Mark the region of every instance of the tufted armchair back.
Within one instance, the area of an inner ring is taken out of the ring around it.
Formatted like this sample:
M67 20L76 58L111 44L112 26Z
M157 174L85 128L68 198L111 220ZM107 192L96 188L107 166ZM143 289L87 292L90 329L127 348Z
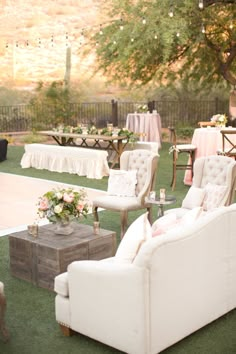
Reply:
M200 188L203 188L209 183L228 187L226 193L224 205L230 205L233 201L234 193L236 186L236 162L230 157L214 155L215 156L208 156L199 158L195 160L194 169L193 186Z
M138 150L125 151L121 154L120 161L120 170L137 170L137 183L135 192L135 196L130 197L115 195L106 195L98 197L93 200L93 209L95 222L99 220L98 213L98 208L120 212L121 218L121 239L123 236L128 224L128 212L131 211L143 209L147 209L150 222L152 217L151 214L152 205L145 202L145 198L148 194L150 190L154 189L154 185L156 177L158 162L158 155L149 150L141 149L136 149Z
M120 161L120 169L125 170L137 170L137 179L136 192L136 196L144 199L145 197L154 186L156 172L157 164L157 157L153 154L149 152L151 151L140 149L130 151L126 151L122 153Z

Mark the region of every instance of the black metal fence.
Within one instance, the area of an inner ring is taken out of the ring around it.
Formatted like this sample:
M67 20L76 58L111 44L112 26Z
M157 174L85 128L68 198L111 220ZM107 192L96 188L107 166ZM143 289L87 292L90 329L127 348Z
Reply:
M224 113L228 116L229 106L229 101L214 100L195 101L183 100L179 101L175 100L171 101L169 100L145 102L123 102L119 101L101 102L73 103L66 106L32 105L0 106L0 132L14 132L38 130L46 130L55 127L60 124L75 126L79 124L93 124L99 128L105 127L108 122L121 128L125 126L127 114L137 111L137 106L147 104L151 112L154 108L161 115L162 127L175 126L196 126L198 121L209 120L212 115L220 113Z

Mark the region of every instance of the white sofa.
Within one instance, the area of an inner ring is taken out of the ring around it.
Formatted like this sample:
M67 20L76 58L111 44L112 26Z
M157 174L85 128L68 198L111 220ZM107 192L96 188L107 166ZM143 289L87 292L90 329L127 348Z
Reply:
M127 353L138 354L156 354L230 311L236 307L236 203L230 206L223 207L205 214L192 224L184 228L176 227L162 236L154 237L144 243L132 263L127 264L116 262L115 258L99 261L78 261L69 265L68 272L55 277L56 305L56 319L63 328L69 328Z

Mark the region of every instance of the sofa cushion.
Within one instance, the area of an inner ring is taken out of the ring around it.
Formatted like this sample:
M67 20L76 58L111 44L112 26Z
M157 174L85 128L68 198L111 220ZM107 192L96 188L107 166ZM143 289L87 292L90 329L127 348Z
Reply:
M145 213L136 219L129 227L122 239L117 250L114 260L114 262L128 263L132 263L138 252L143 242L147 240L152 238L152 229L148 219L148 213Z
M204 199L205 195L206 192L204 188L199 188L192 186L191 186L188 191L184 199L183 198L182 206L183 208L192 209L196 207L202 206L203 204Z
M175 226L176 226L177 222L177 217L175 213L171 213L163 216L155 221L152 226L152 237L158 236L165 233L170 229Z
M204 188L205 192L205 196L203 204L203 208L205 211L209 211L220 206L223 199L227 190L227 188L228 187L219 185L208 183Z
M108 180L108 194L111 195L122 196L133 197L135 196L135 192L137 181L137 170L128 170L130 171L122 170L116 170L110 169L110 172Z
M152 235L153 237L162 235L166 233L170 230L172 229L181 227L182 228L190 225L199 218L203 210L203 208L201 207L197 207L190 210L180 218L179 219L175 213L170 213L165 215L154 222L152 226Z

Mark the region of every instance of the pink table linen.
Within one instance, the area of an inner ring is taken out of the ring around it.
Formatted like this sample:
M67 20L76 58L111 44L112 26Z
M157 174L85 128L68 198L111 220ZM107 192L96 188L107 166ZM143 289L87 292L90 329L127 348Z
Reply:
M161 119L159 114L157 113L131 113L127 115L126 124L126 128L136 133L142 134L144 134L140 136L140 141L153 142L157 142L158 144L158 148L162 147L161 146Z
M218 127L209 127L205 128L198 128L194 130L194 133L192 139L192 144L194 144L197 148L195 154L195 159L204 156L217 155L217 150L222 149L222 135L220 132L221 129ZM185 172L184 183L187 185L191 185L192 183L191 175L191 171L187 171ZM236 141L236 135L231 139Z

